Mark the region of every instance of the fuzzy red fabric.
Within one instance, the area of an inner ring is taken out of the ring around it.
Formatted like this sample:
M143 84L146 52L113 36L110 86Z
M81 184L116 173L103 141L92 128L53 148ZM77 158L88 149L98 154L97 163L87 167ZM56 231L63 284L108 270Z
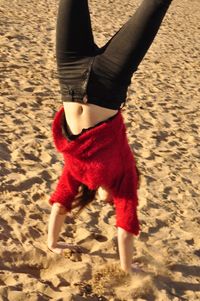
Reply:
M72 202L78 191L80 184L83 183L91 189L96 189L101 186L109 192L113 200L116 210L116 226L124 229L136 235L139 233L139 224L137 214L138 196L137 198L138 179L134 157L128 143L124 121L120 109L113 119L104 122L82 133L79 137L74 140L70 141L63 135L62 128L62 124L64 116L63 106L56 114L53 122L52 129L54 141L57 150L63 154L65 164L55 191L51 196L49 201L50 205L56 202L63 204L70 212Z

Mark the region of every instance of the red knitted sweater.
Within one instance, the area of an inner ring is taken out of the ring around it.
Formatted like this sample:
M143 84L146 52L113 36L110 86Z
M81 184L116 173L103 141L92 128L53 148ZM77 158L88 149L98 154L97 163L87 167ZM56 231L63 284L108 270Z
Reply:
M129 146L126 134L126 130L121 111L119 111L113 119L104 122L91 129L82 133L79 137L72 141L68 141L63 134L62 129L62 121L64 117L64 110L63 106L56 114L53 122L52 129L54 141L57 150L63 154L64 158L64 167L56 188L49 201L51 205L56 201L62 204L70 211L73 200L78 191L78 188L82 182L91 189L96 189L100 186L108 190L112 197L116 210L116 226L124 229L127 231L137 235L139 231L139 225L137 215L137 210L138 199L137 195L138 179L134 157L132 152Z

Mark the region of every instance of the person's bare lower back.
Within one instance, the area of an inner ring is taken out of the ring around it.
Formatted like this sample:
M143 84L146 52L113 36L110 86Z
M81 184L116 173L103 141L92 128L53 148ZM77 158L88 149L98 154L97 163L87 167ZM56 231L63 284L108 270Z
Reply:
M84 127L86 130L87 128L95 126L96 124L109 118L115 115L118 111L119 110L114 110L106 108L101 107L93 104L85 104L74 102L64 102L63 104L64 108L66 121L70 132L75 135L80 133Z

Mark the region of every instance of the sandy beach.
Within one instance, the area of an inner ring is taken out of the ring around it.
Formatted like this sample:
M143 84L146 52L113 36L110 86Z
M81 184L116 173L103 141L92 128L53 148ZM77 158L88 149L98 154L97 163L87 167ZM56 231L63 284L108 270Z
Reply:
M49 197L55 187L63 166L62 156L55 151L51 131L51 126L55 113L62 105L56 70L55 47L55 29L58 0L14 0L10 1L0 0L0 180L0 238L1 242L0 255L0 300L5 301L62 301L116 301L147 300L152 301L183 300L196 301L200 300L200 121L199 83L200 79L200 47L199 43L200 0L174 0L166 16L155 40L133 78L129 88L127 105L122 111L126 122L128 138L141 172L141 185L139 191L139 205L138 212L141 225L141 233L134 241L134 261L141 263L143 272L129 277L120 270L114 207L98 198L75 219L73 212L67 216L60 240L78 244L85 250L81 253L70 252L66 258L52 253L47 249L47 226L51 208L48 203ZM95 40L99 46L103 45L132 15L141 1L121 0L89 1Z

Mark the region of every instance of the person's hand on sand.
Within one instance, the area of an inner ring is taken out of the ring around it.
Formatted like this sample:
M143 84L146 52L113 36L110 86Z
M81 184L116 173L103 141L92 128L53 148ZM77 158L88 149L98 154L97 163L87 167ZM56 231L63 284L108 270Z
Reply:
M57 242L55 246L50 248L49 246L48 249L52 252L56 254L65 256L66 254L65 250L71 250L73 252L80 253L84 252L84 249L81 247L75 244L68 243L64 242Z
M128 273L132 275L139 274L145 274L144 270L141 268L143 268L143 264L142 264L138 262L133 262L131 265L131 271Z

